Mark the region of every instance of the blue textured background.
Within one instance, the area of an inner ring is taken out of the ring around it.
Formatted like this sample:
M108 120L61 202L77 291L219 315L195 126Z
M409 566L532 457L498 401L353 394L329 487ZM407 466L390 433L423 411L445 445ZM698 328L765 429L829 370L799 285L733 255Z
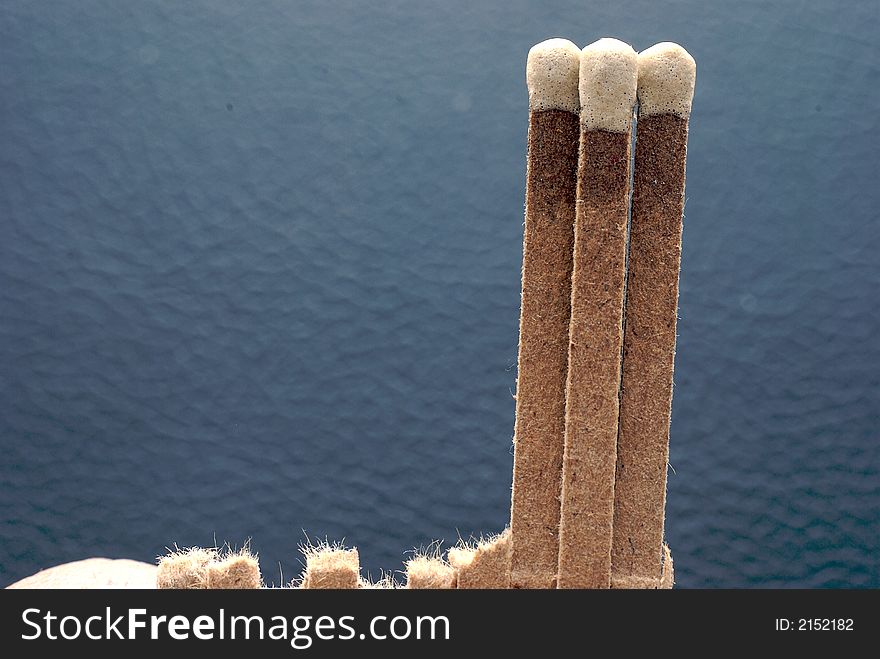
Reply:
M667 529L680 586L880 586L880 381L878 122L878 13L873 3L805 2L441 2L262 2L241 10L236 2L5 2L0 19L0 586L49 565L96 554L151 559L167 545L252 540L270 582L295 576L302 531L356 543L368 570L399 569L404 550L437 539L501 530L508 518L527 112L523 62L529 46L549 36L567 36L582 45L609 34L641 48L665 39L684 43L700 64L691 130Z

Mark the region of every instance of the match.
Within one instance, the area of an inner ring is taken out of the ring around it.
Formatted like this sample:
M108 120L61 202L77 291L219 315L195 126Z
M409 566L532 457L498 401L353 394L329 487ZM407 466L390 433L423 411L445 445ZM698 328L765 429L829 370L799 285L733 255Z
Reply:
M578 80L580 49L566 39L550 39L534 46L527 56L527 80L530 112L529 117L525 222L522 277L522 291L514 440L515 446L511 514L511 586L518 588L555 588L558 557L559 502L563 449L572 261L579 132L579 107Z
M568 356L568 369L559 535L558 588L610 588L611 575L612 531L619 403L620 369L630 187L631 128L638 81L638 56L630 46L615 39L603 38L584 48L580 57L580 138Z
M638 110L621 385L613 530L612 587L633 588L659 587L661 580L667 467L672 394L688 127L696 73L695 61L680 45L662 42L638 54Z

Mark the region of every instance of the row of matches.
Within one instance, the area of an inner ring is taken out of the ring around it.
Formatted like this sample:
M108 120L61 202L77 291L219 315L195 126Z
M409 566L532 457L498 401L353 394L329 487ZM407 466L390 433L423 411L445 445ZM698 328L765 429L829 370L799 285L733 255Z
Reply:
M638 54L628 44L606 37L581 50L567 39L552 39L534 46L528 55L527 72L530 105L522 295L511 527L510 586L524 588L658 588L667 582L671 558L663 543L665 501L688 125L696 73L695 60L678 44L660 43ZM635 158L631 159L635 115Z
M530 49L527 62L529 109L526 202L511 524L503 533L474 543L460 542L445 554L417 555L405 563L406 588L672 588L672 562L663 534L688 125L695 80L695 60L678 44L660 43L639 54L618 39L602 39L581 50L570 41L552 38ZM257 559L249 553L193 548L159 558L158 588L258 588L263 585ZM387 576L373 583L361 576L358 549L326 544L304 547L304 572L291 585L305 589L392 588L398 584ZM632 126L637 102L635 157L631 165Z

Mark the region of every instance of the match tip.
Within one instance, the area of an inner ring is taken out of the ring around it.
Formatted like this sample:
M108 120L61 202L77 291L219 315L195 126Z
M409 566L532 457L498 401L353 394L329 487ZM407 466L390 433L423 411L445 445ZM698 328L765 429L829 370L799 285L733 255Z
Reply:
M580 55L579 92L581 109L580 114L584 127L591 130L604 130L616 132L627 132L630 128L638 81L638 56L631 46L621 41L611 38L602 38L584 48Z
M638 57L638 79L639 115L673 114L685 118L689 117L694 92L696 73L696 64L692 56L681 45L663 41L641 52Z
M579 109L578 84L578 74L580 63L580 49L568 39L554 38L542 42L532 47L528 53L526 77L529 94L529 108L534 111L559 109L577 113Z

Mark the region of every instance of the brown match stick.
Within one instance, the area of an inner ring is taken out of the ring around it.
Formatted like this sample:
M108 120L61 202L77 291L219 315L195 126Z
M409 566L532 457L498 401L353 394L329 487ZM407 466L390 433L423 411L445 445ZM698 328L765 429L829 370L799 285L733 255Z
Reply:
M610 588L621 348L623 340L622 319L626 270L627 226L629 209L631 128L637 87L638 65L637 52L620 40L604 38L583 49L580 62L580 108L581 124L572 284L565 435L559 536L558 581L559 588Z
M570 293L579 122L578 76L580 49L568 40L552 39L533 46L528 55L527 68L530 114L529 120L521 311L514 441L515 447L511 517L511 586L519 588L554 588L558 555L559 499L563 446Z
M660 43L640 53L638 91L639 98L624 339L613 531L612 581L622 584L660 584L669 435L684 195L688 125L697 68L692 57L678 44Z

